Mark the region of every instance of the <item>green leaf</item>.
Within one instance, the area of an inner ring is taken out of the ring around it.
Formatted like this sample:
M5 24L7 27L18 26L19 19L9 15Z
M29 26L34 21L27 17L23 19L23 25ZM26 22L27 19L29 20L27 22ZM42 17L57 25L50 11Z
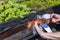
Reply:
M4 9L2 8L5 6L1 5L0 6L0 11Z

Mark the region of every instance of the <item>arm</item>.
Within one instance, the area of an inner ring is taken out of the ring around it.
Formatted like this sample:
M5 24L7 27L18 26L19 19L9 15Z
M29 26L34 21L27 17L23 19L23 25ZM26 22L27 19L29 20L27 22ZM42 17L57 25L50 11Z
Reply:
M60 37L60 32L52 33L46 33L39 29L38 25L36 24L38 23L35 23L35 27L39 35L45 38L50 39L59 39Z
M57 38L55 39L60 39L60 32L57 32L53 33L46 33L44 34L50 37Z

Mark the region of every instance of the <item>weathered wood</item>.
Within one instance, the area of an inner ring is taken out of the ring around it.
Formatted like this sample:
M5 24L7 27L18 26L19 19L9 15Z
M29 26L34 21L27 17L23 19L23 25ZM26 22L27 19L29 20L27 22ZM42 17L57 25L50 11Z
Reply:
M13 35L6 38L3 40L22 40L28 38L28 40L31 35L32 35L31 32L32 32L31 29L33 28L28 28L30 29L25 29L15 34L13 34Z
M1 34L0 35L0 40L2 40L18 32L27 28L27 25L26 27L27 24L24 24L16 28L12 29L9 30Z

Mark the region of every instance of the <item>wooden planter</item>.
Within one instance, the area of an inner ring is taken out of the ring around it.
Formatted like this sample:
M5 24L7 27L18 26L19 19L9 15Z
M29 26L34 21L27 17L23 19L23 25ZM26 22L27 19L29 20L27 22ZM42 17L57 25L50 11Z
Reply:
M15 28L7 30L7 31L1 34L0 35L0 40L2 40L18 32L27 28L26 25L28 23L24 24Z

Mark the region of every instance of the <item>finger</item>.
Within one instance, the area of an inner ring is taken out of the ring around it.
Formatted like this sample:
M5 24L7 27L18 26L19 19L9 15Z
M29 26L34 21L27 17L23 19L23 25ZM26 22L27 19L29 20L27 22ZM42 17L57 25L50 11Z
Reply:
M34 25L35 27L38 26L37 22L33 22L36 24Z
M37 26L37 22L33 22L36 24Z
M56 23L56 19L52 18L52 22L55 23Z

